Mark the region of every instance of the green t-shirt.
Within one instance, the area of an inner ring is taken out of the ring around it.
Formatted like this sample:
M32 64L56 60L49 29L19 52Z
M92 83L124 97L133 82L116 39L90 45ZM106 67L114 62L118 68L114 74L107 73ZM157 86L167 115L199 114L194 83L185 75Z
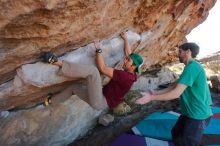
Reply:
M210 92L207 82L206 75L204 70L200 63L194 60L193 60L188 64L186 65L178 81L178 83L186 85L187 87L182 94L181 97L180 101L181 113L186 116L195 119L205 119L212 115L212 113L210 105L212 104Z

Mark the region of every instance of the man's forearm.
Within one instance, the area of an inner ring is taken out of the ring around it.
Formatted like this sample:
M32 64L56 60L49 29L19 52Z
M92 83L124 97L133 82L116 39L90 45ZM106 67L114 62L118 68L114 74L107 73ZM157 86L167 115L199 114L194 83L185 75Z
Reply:
M165 101L175 99L179 97L177 94L171 91L170 91L168 92L167 92L163 94L159 94L153 95L153 100Z
M132 53L131 52L129 45L128 40L126 37L124 40L124 51L126 56L128 56Z
M103 72L102 71L105 66L104 60L102 54L100 53L96 53L96 63L99 70L99 71Z
M187 87L186 85L182 84L176 84L171 90L163 94L156 95L152 95L154 100L170 100L174 99L179 98L184 91Z
M157 95L166 93L170 91L174 88L176 84L174 85L172 85L164 89L158 90L154 90L153 94Z

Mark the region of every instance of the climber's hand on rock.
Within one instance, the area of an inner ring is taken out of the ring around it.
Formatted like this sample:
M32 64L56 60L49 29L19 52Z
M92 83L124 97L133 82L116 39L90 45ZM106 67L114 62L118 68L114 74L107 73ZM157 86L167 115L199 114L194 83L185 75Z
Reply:
M120 35L123 40L127 39L127 35L126 32L122 32Z
M96 49L101 49L102 47L101 43L100 43L97 41L95 41L94 44Z

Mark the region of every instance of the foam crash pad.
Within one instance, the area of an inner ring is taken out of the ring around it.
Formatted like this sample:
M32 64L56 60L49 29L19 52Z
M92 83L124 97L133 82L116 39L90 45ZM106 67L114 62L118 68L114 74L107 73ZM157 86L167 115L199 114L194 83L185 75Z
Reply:
M128 134L125 133L121 135L112 142L109 146L174 146L172 142L160 140L147 137L144 137L136 135Z
M158 139L167 140L171 140L172 138L171 134L171 130L175 124L180 114L172 111L168 112L155 112L151 114L146 117L131 129L137 135L150 137ZM212 107L213 116L207 128L205 129L204 134L218 134L220 135L220 112L220 108L218 107Z

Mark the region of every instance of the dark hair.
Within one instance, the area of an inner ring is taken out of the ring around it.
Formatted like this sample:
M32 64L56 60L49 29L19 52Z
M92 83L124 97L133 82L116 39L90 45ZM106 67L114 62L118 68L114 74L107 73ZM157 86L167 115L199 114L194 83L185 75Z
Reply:
M192 43L188 42L189 43L185 43L178 47L181 49L185 51L189 50L189 48L192 53L192 58L194 58L198 55L200 47L199 49L199 47L196 43Z

